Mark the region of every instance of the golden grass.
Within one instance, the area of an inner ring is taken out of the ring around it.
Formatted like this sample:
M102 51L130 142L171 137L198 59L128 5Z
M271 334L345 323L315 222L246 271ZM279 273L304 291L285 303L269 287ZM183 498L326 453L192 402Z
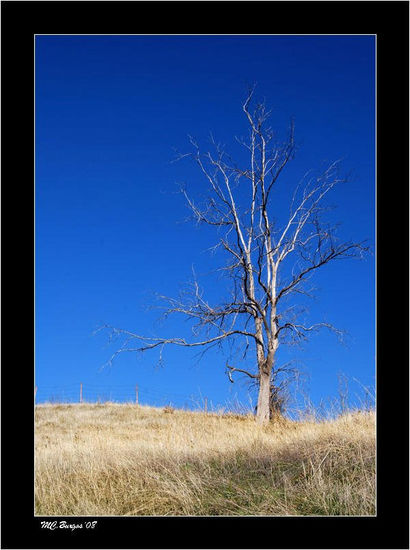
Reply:
M36 423L35 452L35 515L107 516L112 515L182 515L186 516L245 515L375 515L375 413L352 413L328 422L291 422L286 420L266 426L259 426L251 416L209 414L122 404L107 403L102 405L92 404L70 405L37 405L35 412Z

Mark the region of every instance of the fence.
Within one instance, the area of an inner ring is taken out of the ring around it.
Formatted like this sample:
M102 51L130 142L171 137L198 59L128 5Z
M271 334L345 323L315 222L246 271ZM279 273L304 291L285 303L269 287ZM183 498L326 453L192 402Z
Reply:
M240 402L236 396L222 404L213 402L198 391L197 395L188 395L174 392L166 393L138 384L108 385L78 382L64 385L39 385L34 388L34 400L36 404L47 403L104 403L108 402L125 403L132 403L157 407L172 406L176 408L192 410L232 412L242 414L253 413L255 405L249 395L247 400ZM304 396L302 401L296 401L294 407L288 407L287 414L290 418L298 418L302 415L321 417L336 416L349 409L371 410L375 405L375 393L373 389L364 386L354 378L361 388L361 394L356 393L347 399L347 394L334 398L323 399L318 403L314 404Z
M138 384L118 385L100 385L80 382L63 385L43 385L35 386L34 393L34 398L35 404L48 403L103 403L107 402L130 403L154 406L175 406L179 408L208 410L213 405L208 399L201 394L189 396L181 393L164 393Z

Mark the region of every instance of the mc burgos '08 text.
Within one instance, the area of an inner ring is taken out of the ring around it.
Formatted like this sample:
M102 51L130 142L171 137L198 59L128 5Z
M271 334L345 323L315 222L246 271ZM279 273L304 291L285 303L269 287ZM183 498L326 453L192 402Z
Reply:
M69 529L72 531L79 529L83 529L84 527L87 529L94 529L98 521L88 521L84 523L76 523L70 524L65 521L41 521L41 528L46 529L52 530L59 529Z

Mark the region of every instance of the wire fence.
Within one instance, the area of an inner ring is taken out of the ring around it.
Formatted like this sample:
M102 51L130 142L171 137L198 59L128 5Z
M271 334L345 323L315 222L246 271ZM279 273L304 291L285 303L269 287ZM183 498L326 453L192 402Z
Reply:
M106 385L79 382L63 385L40 385L34 387L34 404L83 403L105 403L109 402L120 403L130 403L160 407L167 406L174 406L179 408L209 410L215 409L216 405L210 400L199 392L190 396L180 393L166 393L138 384ZM229 408L243 411L244 407L238 403L231 403Z
M236 396L222 404L214 402L198 390L197 394L188 395L176 392L163 392L138 383L130 384L109 385L78 382L64 385L40 385L34 387L34 404L85 403L130 403L158 407L170 406L181 409L242 414L255 413L255 400L248 395L248 402L240 402ZM290 403L286 408L286 416L293 419L304 417L328 418L337 416L351 410L373 410L375 406L375 393L374 388L364 386L357 379L352 380L360 385L361 392L348 395L347 386L340 389L337 397L322 399L319 403L313 404L305 394L302 401L295 400L294 408Z

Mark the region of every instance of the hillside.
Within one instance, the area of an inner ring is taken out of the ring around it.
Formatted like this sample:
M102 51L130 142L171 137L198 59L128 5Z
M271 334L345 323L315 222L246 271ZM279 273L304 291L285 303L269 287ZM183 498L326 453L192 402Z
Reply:
M355 412L328 422L282 422L263 427L256 424L253 417L210 414L123 404L37 405L35 411L36 428L35 449L35 515L186 515L375 515L375 417L373 413Z

